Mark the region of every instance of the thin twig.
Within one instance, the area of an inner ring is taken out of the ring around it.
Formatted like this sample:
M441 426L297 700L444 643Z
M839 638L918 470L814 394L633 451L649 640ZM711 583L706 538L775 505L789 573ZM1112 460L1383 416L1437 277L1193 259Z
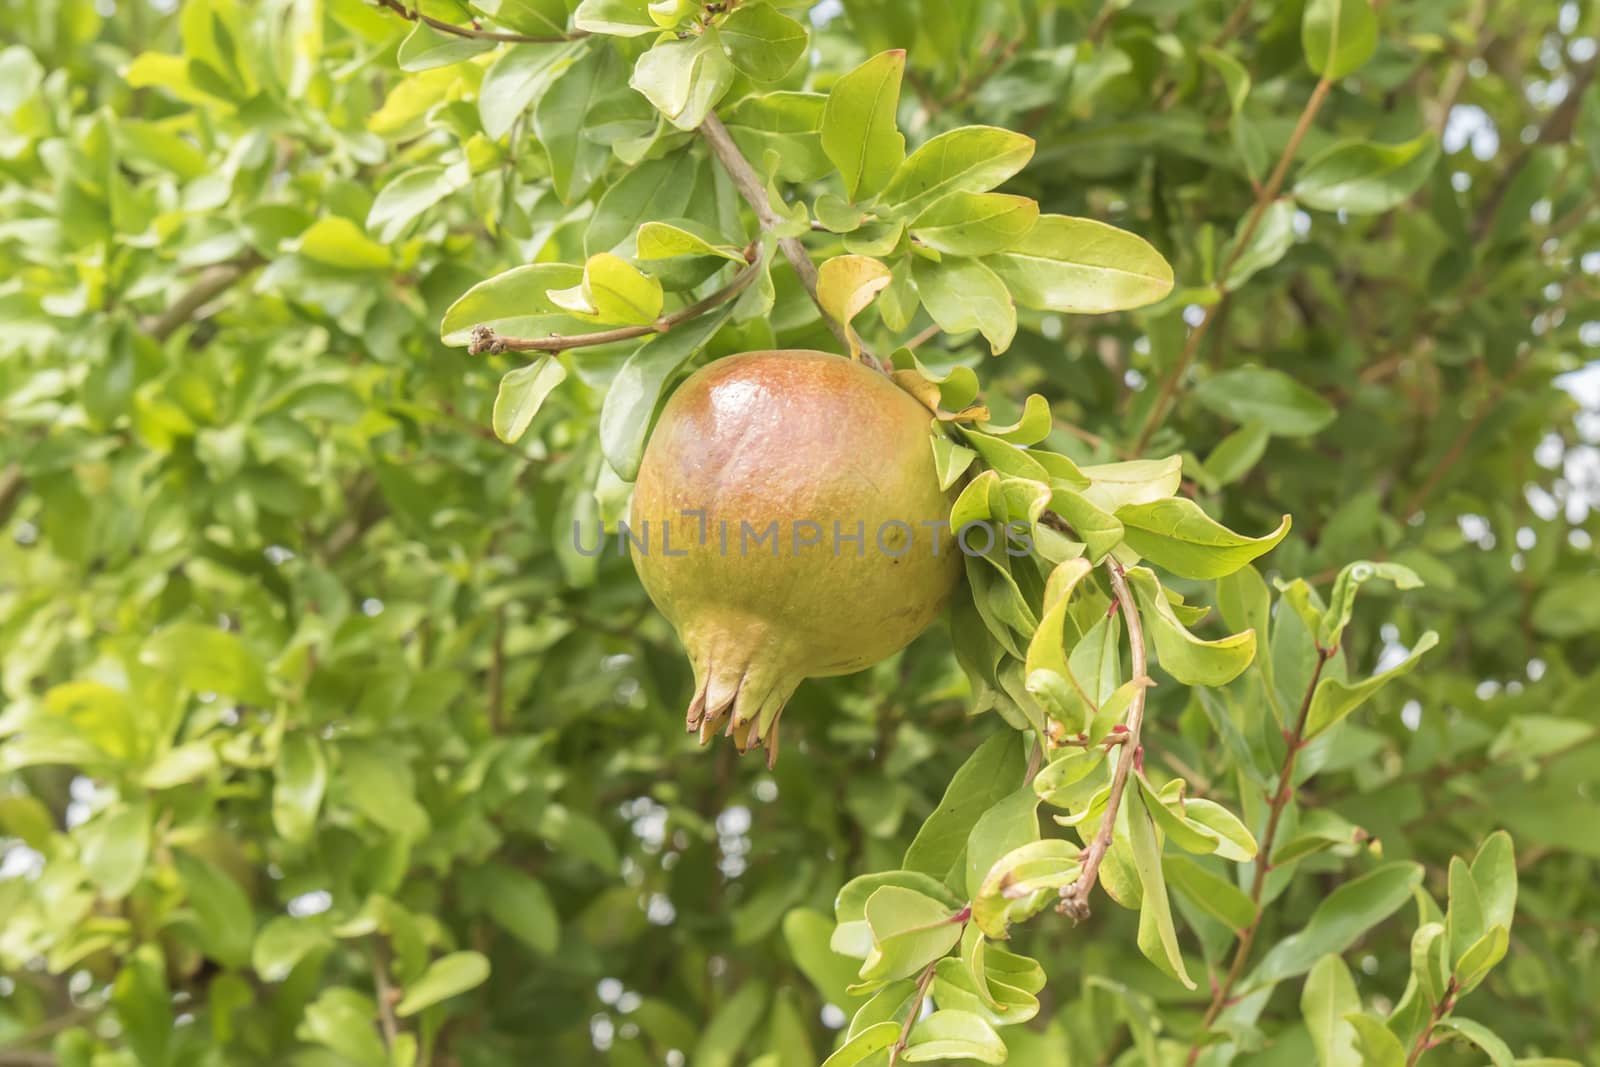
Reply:
M938 959L929 963L920 974L908 1011L897 1040L890 1050L889 1065L893 1067L901 1053L908 1045L911 1032L921 1013L921 1008L935 975Z
M380 1027L386 1046L392 1049L399 1035L399 1027L394 1007L399 998L397 990L392 986L386 970L387 962L380 943L375 937L368 947L368 956L373 972Z
M1271 799L1268 821L1259 846L1249 895L1255 910L1255 918L1242 933L1228 972L1222 983L1216 986L1186 1060L1190 1066L1196 1062L1201 1051L1200 1039L1212 1025L1228 1003L1233 990L1243 975L1261 922L1261 903L1271 866L1271 857L1283 813L1294 794L1293 775L1298 754L1305 744L1304 734L1313 697L1327 662L1335 654L1336 648L1319 648L1317 661L1302 701L1293 731L1286 735L1287 750L1279 771L1277 788Z
M1082 870L1077 880L1063 891L1057 910L1081 922L1089 916L1088 899L1097 881L1098 871L1111 844L1118 810L1131 773L1142 752L1140 741L1148 684L1138 684L1125 719L1125 734L1099 830L1082 857ZM1121 565L1109 558L1104 566L1127 628L1131 649L1132 676L1136 683L1148 683L1146 651L1143 632L1136 603L1127 585Z
M253 251L228 261L210 266L201 271L195 283L162 312L145 318L140 324L143 330L158 341L163 341L194 316L202 308L265 261Z
M1170 408L1180 381L1194 360L1207 329L1223 308L1228 297L1227 278L1230 269L1250 243L1267 209L1278 196L1290 167L1304 138L1332 88L1331 80L1322 77L1317 83L1269 179L1258 192L1252 210L1225 260L1217 272L1218 299L1205 308L1201 321L1191 331L1179 359L1164 379L1159 393L1144 421L1133 449L1136 453L1142 451Z
M1408 522L1417 515L1447 474L1462 457L1482 424L1494 410L1510 387L1526 369L1533 351L1532 345L1527 345L1519 355L1511 370L1503 377L1496 380L1488 396L1468 423L1462 427L1442 458L1432 466L1426 479L1412 494L1398 512L1402 522Z
M468 353L474 355L485 353L496 354L511 351L559 352L575 348L602 345L654 334L663 334L732 300L753 282L761 268L754 246L746 250L747 264L736 277L721 289L686 307L659 317L650 324L621 327L584 334L565 336L555 334L542 338L520 338L499 336L489 325L478 325L471 331Z
M1456 980L1452 976L1448 981L1442 998L1432 1009L1428 1023L1419 1034L1408 1054L1405 1067L1414 1067L1425 1051L1433 1046L1432 1035L1436 1027L1453 1009L1456 997Z
M1505 197L1518 176L1531 160L1534 150L1540 146L1569 140L1589 85L1600 71L1600 55L1582 64L1573 71L1566 95L1541 125L1535 139L1521 147L1499 176L1479 208L1474 223L1474 237L1480 240L1486 235Z
M1248 18L1252 5L1252 0L1240 0L1215 38L1211 41L1211 47L1220 48L1240 32Z
M772 232L783 224L771 205L764 183L740 150L725 127L714 113L708 113L699 129L711 150L744 199L754 212L762 230ZM823 308L817 294L818 272L803 244L797 237L783 237L778 240L778 247L792 267L832 333L849 352L853 348L848 331Z
M406 6L399 0L378 0L381 6L410 21L422 23L441 33L465 38L508 43L552 43L573 40L588 36L585 31L575 30L561 35L533 36L510 32L485 30L476 26L463 26L443 21Z

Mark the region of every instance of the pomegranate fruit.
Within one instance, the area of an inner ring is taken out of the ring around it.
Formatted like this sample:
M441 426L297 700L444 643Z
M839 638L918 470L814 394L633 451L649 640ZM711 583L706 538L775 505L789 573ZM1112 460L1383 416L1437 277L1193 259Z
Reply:
M959 549L946 526L954 494L941 491L929 442L930 412L890 379L846 358L812 350L750 352L717 360L691 375L671 396L646 446L634 491L630 519L636 569L651 599L673 625L692 659L696 688L685 723L704 742L724 726L742 752L766 744L769 763L776 758L779 715L801 680L862 670L904 647L937 616L963 572Z

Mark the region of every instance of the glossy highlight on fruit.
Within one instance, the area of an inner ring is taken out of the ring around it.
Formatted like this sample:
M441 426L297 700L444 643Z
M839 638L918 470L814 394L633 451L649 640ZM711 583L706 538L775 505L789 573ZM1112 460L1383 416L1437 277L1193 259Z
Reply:
M677 631L691 658L697 686L685 724L704 741L724 728L742 752L764 743L775 760L779 714L802 679L845 674L866 668L904 647L936 618L963 572L959 550L945 526L953 496L939 488L929 440L929 410L885 376L846 358L812 350L751 352L717 360L689 377L669 399L647 445L636 484L629 523L636 536L635 564L647 592Z

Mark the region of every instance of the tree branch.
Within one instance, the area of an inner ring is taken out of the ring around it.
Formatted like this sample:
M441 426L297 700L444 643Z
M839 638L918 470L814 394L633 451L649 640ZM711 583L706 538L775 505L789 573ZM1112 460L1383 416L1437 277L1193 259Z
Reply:
M1230 252L1217 271L1219 298L1205 309L1203 318L1191 331L1179 359L1164 379L1159 393L1144 421L1133 448L1134 452L1141 453L1170 408L1180 381L1193 362L1206 331L1224 307L1229 293L1226 287L1228 271L1249 245L1267 209L1278 196L1290 167L1304 138L1332 88L1332 82L1325 78L1319 80L1268 180L1258 192L1252 210Z
M936 959L928 964L920 974L907 1014L896 1042L890 1049L889 1064L892 1067L898 1062L899 1055L908 1046L910 1035L921 1013L921 1008L934 978L939 960Z
M201 271L194 284L167 308L158 314L147 317L140 322L141 329L158 341L164 341L181 326L192 319L198 311L264 262L260 255L252 251L228 261L210 266Z
M1270 859L1283 813L1294 793L1293 774L1298 754L1305 744L1304 733L1312 700L1325 666L1337 649L1318 647L1318 659L1303 698L1293 732L1286 734L1287 750L1279 772L1277 789L1271 799L1269 817L1258 851L1249 895L1256 912L1255 918L1242 934L1228 972L1222 983L1216 986L1198 1032L1190 1047L1186 1063L1191 1065L1196 1062L1201 1051L1200 1039L1216 1020L1244 972L1261 920L1261 901L1271 866Z
M397 0L377 0L381 6L410 21L422 23L441 33L464 38L513 43L552 43L573 40L588 36L587 31L575 30L561 35L533 36L518 33L486 30L475 26L460 26L429 16L409 7Z
M1128 710L1119 758L1114 770L1105 812L1095 837L1083 855L1082 872L1073 884L1063 890L1057 910L1079 922L1087 918L1090 912L1088 899L1097 881L1098 872L1112 841L1117 813L1131 773L1136 763L1142 759L1141 734L1149 680L1143 630L1136 603L1127 585L1121 565L1113 559L1107 559L1105 568L1117 603L1126 622L1131 648L1131 664L1133 679L1138 685Z
M1517 177L1531 160L1534 150L1539 146L1569 140L1587 90L1600 71L1600 56L1595 56L1576 68L1566 95L1541 125L1533 141L1522 146L1503 171L1479 208L1474 223L1474 237L1481 240L1487 233L1504 199Z
M651 324L622 327L571 336L553 335L543 338L501 337L485 324L473 327L468 348L469 355L486 353L497 354L509 351L559 352L575 348L601 345L654 334L664 334L681 324L698 317L733 299L753 282L761 268L753 245L745 250L747 265L727 285L708 296L684 308L659 317Z
M708 113L699 129L710 149L756 216L761 229L768 232L774 231L782 224L770 203L764 183L740 150L725 127L714 113ZM796 236L779 238L778 246L797 275L831 331L848 352L853 349L847 329L824 310L817 296L818 272L803 244Z

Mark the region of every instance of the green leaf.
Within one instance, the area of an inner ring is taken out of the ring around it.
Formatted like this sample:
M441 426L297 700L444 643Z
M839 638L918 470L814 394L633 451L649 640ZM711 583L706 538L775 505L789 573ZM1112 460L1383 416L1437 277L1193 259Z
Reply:
M739 6L720 23L719 30L730 52L733 64L741 71L757 82L777 82L786 75L805 52L809 43L809 36L805 26L765 2Z
M1091 562L1097 564L1123 541L1126 532L1122 523L1114 516L1095 504L1085 495L1058 484L1052 491L1050 508L1066 520L1080 539L1086 544Z
M862 990L914 975L933 961L945 955L960 940L962 923L955 920L956 912L940 900L917 891L894 885L886 885L877 889L866 902L865 917L872 934L873 946L859 973Z
M1204 466L1220 487L1233 484L1253 470L1265 454L1271 435L1263 423L1251 420L1219 442L1205 459Z
M1161 667L1182 684L1218 687L1226 684L1245 670L1254 658L1256 646L1256 634L1250 630L1209 641L1195 638L1176 616L1154 573L1144 567L1128 569L1127 575L1140 607L1141 613L1151 623L1150 632Z
M373 231L378 240L389 243L399 240L417 217L443 199L464 186L469 178L464 167L423 166L404 171L382 188L373 202L365 223L368 230Z
M824 312L847 329L854 358L859 358L859 344L854 334L848 328L855 317L870 304L874 296L891 282L890 270L876 259L857 255L834 256L824 262L819 270L817 286L817 298Z
M238 883L210 862L192 854L180 851L174 854L174 864L183 883L188 903L197 918L203 948L207 956L229 967L244 967L249 960L254 936L254 914L250 901Z
M1198 908L1222 922L1236 932L1242 932L1257 920L1258 911L1251 898L1231 882L1212 873L1186 857L1176 854L1163 856L1163 870L1171 886Z
M355 222L340 216L332 216L316 220L293 244L294 250L307 259L326 266L353 271L373 271L390 269L392 261L389 249L366 236Z
M881 1022L868 1027L855 1034L823 1062L822 1067L857 1067L878 1053L888 1049L898 1040L902 1024L895 1022Z
M915 892L941 902L953 913L960 908L963 898L954 892L945 882L924 873L908 870L895 870L859 876L846 883L840 890L835 901L836 926L829 940L830 947L836 952L862 960L871 953L872 945L871 930L866 921L866 905L876 891L885 886L893 886Z
M1258 538L1250 538L1232 532L1207 516L1192 499L1184 497L1124 506L1117 509L1116 517L1125 527L1125 543L1141 556L1179 576L1196 579L1212 579L1226 576L1275 547L1288 533L1292 521L1286 514L1277 530Z
M506 864L492 863L475 872L487 911L496 923L543 957L555 954L560 938L560 919L547 891L538 879Z
M1474 1045L1488 1055L1494 1067L1512 1067L1517 1063L1526 1063L1530 1061L1518 1061L1506 1042L1484 1025L1468 1018L1457 1015L1451 1015L1439 1021L1437 1027L1454 1033Z
M728 312L724 310L685 323L664 334L652 337L635 350L617 373L603 401L599 423L600 444L608 463L624 479L630 481L636 477L654 411L666 383L700 347L710 339L727 319Z
M1044 396L1036 393L1027 397L1022 415L1012 425L998 426L988 421L979 422L977 426L985 434L1017 445L1028 446L1036 445L1047 437L1053 428L1053 419L1049 403Z
M939 480L941 491L947 491L955 485L970 467L978 455L972 450L957 444L942 433L936 433L930 437L935 457L935 465Z
M1003 1064L1007 1058L1006 1046L990 1024L980 1016L971 1012L955 1010L937 1010L913 1026L908 1044L899 1058L905 1062L926 1062L947 1059L971 1059L990 1064Z
M580 286L584 273L582 268L566 264L535 264L510 269L471 287L449 307L442 320L440 330L442 343L452 346L466 346L475 326L483 325L504 336L542 336L554 332L568 333L581 332L583 327L580 321L568 315L548 298L547 292Z
M1531 618L1534 628L1541 633L1557 638L1569 638L1600 631L1600 574L1582 574L1564 578L1542 590L1534 603Z
M1235 252L1245 223L1241 221L1241 229L1223 255L1222 261L1229 264L1223 283L1226 289L1235 290L1243 286L1258 273L1278 263L1293 245L1295 238L1293 223L1295 212L1293 202L1288 198L1281 198L1274 201L1265 211L1250 237L1248 244Z
M1138 460L1081 467L1081 473L1091 481L1082 496L1109 513L1126 505L1150 503L1176 495L1181 485L1182 456L1174 455L1158 460Z
M978 977L964 960L951 957L939 961L932 990L934 1002L947 1009L969 1012L982 1018L993 1027L1025 1023L1037 1015L1039 1004L1037 997L1025 990L998 980L992 980L979 955Z
M545 90L570 67L583 48L582 42L515 44L499 55L484 75L478 94L479 117L485 134L495 140L505 136L516 122Z
M1305 734L1307 738L1313 737L1340 721L1391 681L1410 672L1424 654L1438 644L1438 635L1431 630L1421 635L1405 659L1385 672L1352 684L1330 677L1325 677L1317 684L1308 713Z
M1405 1051L1398 1038L1379 1020L1367 1014L1358 1013L1347 1016L1347 1021L1355 1032L1355 1044L1361 1067L1406 1067Z
M1361 1001L1349 969L1339 955L1331 954L1321 958L1310 971L1303 988L1300 1002L1301 1012L1315 1047L1319 1067L1362 1067L1362 1059L1356 1048L1356 1030L1346 1017L1361 1013Z
M1460 991L1464 994L1476 988L1488 974L1505 956L1509 946L1509 932L1506 927L1497 925L1492 927L1462 952L1453 969L1453 973Z
M637 258L642 260L665 259L683 256L715 256L740 264L746 263L742 251L729 245L719 245L687 228L688 220L684 220L685 225L676 225L658 221L647 221L637 230Z
M628 84L648 99L677 129L690 130L697 128L731 85L735 74L734 64L724 52L718 31L710 27L702 33L684 39L666 38L640 56Z
M1062 839L1030 840L998 857L990 866L972 897L972 920L983 933L997 939L1005 939L1009 925L1027 918L1055 899L1058 891L1076 882L1082 871L1079 846ZM1028 819L1033 821L1036 798L1028 808ZM1037 837L1036 826L1029 830Z
M1512 756L1524 762L1532 762L1578 746L1596 735L1597 725L1570 718L1532 714L1520 714L1507 723L1495 737L1488 749L1489 758L1496 761Z
M880 196L901 217L913 218L944 197L958 193L979 193L993 188L1020 171L1032 157L1035 147L1033 139L1023 134L992 126L963 126L937 135L913 151L898 168Z
M1160 842L1142 791L1134 787L1124 795L1134 863L1142 890L1137 942L1140 951L1161 970L1191 990L1197 987L1187 973L1173 922L1162 869Z
M1355 598L1362 585L1375 578L1391 582L1398 590L1409 590L1423 587L1422 579L1410 568L1398 563L1387 562L1360 561L1345 565L1337 577L1318 631L1317 642L1320 647L1330 649L1339 647L1343 632L1353 615Z
M256 936L251 953L251 967L262 981L273 983L284 981L302 960L313 953L331 946L333 942L325 925L314 918L296 918L288 916L278 916L268 921Z
M797 92L775 92L769 94L745 96L732 105L722 117L736 143L766 176L790 182L806 182L818 180L836 169L822 147L821 133L827 98L820 94Z
M1214 801L1203 798L1194 798L1186 801L1185 816L1190 823L1202 827L1218 837L1216 853L1224 858L1240 862L1248 862L1256 858L1258 847L1253 835L1239 818L1230 811Z
M1192 390L1193 398L1208 409L1239 424L1257 423L1275 436L1298 437L1314 435L1333 421L1336 412L1328 402L1281 371L1251 366L1233 369L1206 379Z
M1411 946L1411 970L1430 1007L1437 1004L1443 999L1451 965L1446 958L1448 950L1448 941L1444 924L1436 922L1428 922L1419 927L1413 936Z
M996 274L977 259L950 258L938 263L918 259L913 262L912 273L920 299L937 324L952 334L977 328L988 341L992 352L998 354L1009 346L1015 334L1017 323L1016 310L1009 292Z
M891 178L904 160L904 138L896 126L896 113L905 60L903 49L880 53L837 80L830 91L820 127L822 148L842 176L847 197L852 201L863 201L877 194Z
M87 876L98 887L103 898L113 901L126 897L140 881L149 855L152 813L148 803L120 803L73 830L73 836L78 843L79 859Z
M323 990L314 1002L305 1009L303 1019L294 1033L302 1040L324 1045L339 1057L340 1062L362 1067L386 1067L390 1062L384 1046L373 1023L377 1009L370 998L344 987L334 987Z
M806 908L796 908L785 914L782 923L784 940L796 965L827 1002L845 1006L851 1000L846 988L855 981L859 961L870 949L870 930L867 935L868 945L855 960L831 949L829 942L835 925L819 912Z
M685 236L711 249L713 243L698 236L699 224L675 217L687 210L695 197L702 164L691 152L676 152L662 159L646 160L626 172L600 197L583 237L586 254L614 251L627 255L629 237L637 235L635 246L639 259L706 253L698 245L681 248ZM646 229L658 238L671 234L667 244L680 250L646 254ZM674 219L674 226L661 221L668 218Z
M651 325L661 316L664 299L663 289L659 280L643 273L622 258L603 251L589 257L580 286L562 290L549 290L546 295L551 302L578 317L606 324L629 325Z
M690 1067L734 1067L739 1061L739 1053L750 1038L768 1002L769 987L761 980L743 982L738 990L723 1003L705 1027L689 1058Z
M1026 844L1039 840L1037 812L1039 798L1030 784L1023 784L980 816L969 835L966 850L965 892L968 899L977 897L993 867L1006 855Z
M1142 307L1164 298L1173 288L1172 268L1154 247L1138 236L1094 220L1043 214L1031 231L1011 249L983 260L1002 279L1019 305L1040 310L1096 314Z
M556 61L551 81L540 86L533 114L534 132L549 161L553 189L562 203L573 203L587 193L611 155L609 149L588 136L587 119L591 105L609 86L616 60L611 48L594 48L591 41L577 42L570 63L563 57Z
M623 37L634 37L661 32L661 28L650 15L648 0L582 0L574 12L574 27L589 33Z
M443 34L419 20L399 47L396 58L401 69L410 72L418 72L458 63L496 47L496 42L477 38Z
M327 763L319 741L307 732L297 731L286 736L281 743L274 779L272 798L272 818L274 829L288 841L298 843L308 840L314 831L328 780Z
M417 980L406 985L405 994L395 1008L396 1015L405 1019L427 1008L479 986L488 979L490 972L489 960L477 951L457 951L434 960Z
M1342 953L1370 928L1381 922L1410 900L1413 890L1422 882L1422 866L1413 863L1395 862L1378 867L1367 874L1340 886L1321 900L1305 927L1274 945L1245 982L1244 989L1256 989L1307 972L1323 955Z
M1302 44L1308 65L1315 73L1330 81L1342 79L1365 64L1375 52L1379 33L1378 18L1369 0L1307 0L1302 19Z
M146 641L140 658L143 663L170 674L184 687L195 692L210 692L230 695L244 703L265 704L271 700L261 662L237 635L196 622L179 621L159 630Z
M1307 162L1299 174L1293 189L1294 197L1307 207L1325 211L1342 211L1352 214L1378 214L1399 206L1422 186L1431 172L1439 154L1438 142L1431 131L1403 144L1390 145L1356 141L1342 142L1331 146Z
M944 254L981 257L1016 245L1034 226L1039 218L1039 206L1032 198L989 192L953 194L935 202L914 219L909 228L912 236L923 244Z
M1515 912L1518 889L1518 878L1514 845L1510 834L1501 829L1484 840L1470 865L1470 875L1477 890L1484 922L1490 926L1502 926L1510 930Z
M472 7L500 24L520 33L531 36L557 36L566 34L568 6L565 0L471 0Z
M989 738L978 747L951 779L938 805L925 821L907 850L901 866L945 880L962 859L971 830L981 815L1010 792L1021 779L1026 761L1023 737L1014 731L1006 730Z
M502 377L494 403L492 422L494 431L499 438L509 444L514 444L524 435L548 394L566 378L566 369L555 356L547 356L533 364L512 370Z

